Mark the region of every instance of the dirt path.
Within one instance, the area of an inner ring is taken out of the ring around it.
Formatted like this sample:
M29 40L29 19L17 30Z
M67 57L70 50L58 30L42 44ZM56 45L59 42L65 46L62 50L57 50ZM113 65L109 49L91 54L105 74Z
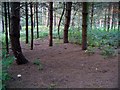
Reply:
M83 51L82 51L80 46L78 45L67 43L69 44L57 44L52 47L50 47L48 46L48 42L47 40L41 41L43 40L36 40L34 43L34 50L30 50L29 45L22 44L23 50L23 52L26 57L30 62L28 64L24 65L19 65L19 66L15 63L10 67L9 72L12 77L12 79L7 83L7 87L10 88L48 88L52 87L59 88L117 88L118 86L118 59L117 57L109 59L105 59L97 52L94 54L90 56L88 55ZM39 59L41 62L43 66L43 70L38 70L38 66L33 64L33 62L37 59ZM22 75L21 78L18 78L17 75L20 74Z

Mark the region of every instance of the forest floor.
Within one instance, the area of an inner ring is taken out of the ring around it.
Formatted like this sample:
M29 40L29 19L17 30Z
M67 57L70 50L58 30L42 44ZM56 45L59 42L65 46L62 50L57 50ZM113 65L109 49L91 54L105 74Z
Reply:
M69 43L65 44L54 44L53 48L48 46L48 41L47 39L43 40L38 39L34 41L34 49L32 50L30 50L30 45L28 44L21 43L23 44L21 44L23 52L25 56L29 61L29 63L27 64L22 65L18 65L14 62L8 71L12 78L12 79L7 82L7 87L10 88L117 88L118 86L118 56L112 58L108 58L104 59L105 58L101 55L100 54L99 50L97 48L95 54L91 55L89 55L83 51L81 50L81 46L79 45ZM37 69L40 67L38 65L34 64L35 60L40 60L40 62L42 65L42 70ZM21 74L21 76L19 79L16 75Z

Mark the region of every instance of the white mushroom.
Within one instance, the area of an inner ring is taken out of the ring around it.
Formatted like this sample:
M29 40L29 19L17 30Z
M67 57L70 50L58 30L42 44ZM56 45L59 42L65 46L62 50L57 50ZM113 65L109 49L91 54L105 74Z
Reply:
M17 77L20 78L21 76L21 74L18 74Z

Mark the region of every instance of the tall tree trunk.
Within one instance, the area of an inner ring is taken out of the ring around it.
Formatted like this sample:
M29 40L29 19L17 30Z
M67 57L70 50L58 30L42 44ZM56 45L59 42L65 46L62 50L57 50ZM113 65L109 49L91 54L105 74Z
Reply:
M28 3L26 1L25 5L26 17L26 43L28 43Z
M53 39L52 35L53 23L53 2L50 2L49 4L50 6L49 11L50 15L49 13L50 17L50 21L49 19L50 22L49 31L49 46L53 46Z
M49 15L50 17L49 13L50 15L49 9L48 7L48 11L47 15L48 13L47 24L47 28L49 25L49 19L50 21L49 17L50 19Z
M7 55L9 53L9 49L8 40L8 34L7 23L8 25L7 18L7 11L6 6L7 8L7 4L8 3L4 2L4 6L5 16L5 35L6 47Z
M34 14L33 17L34 15L33 19L34 17L33 21L34 19L34 24L33 22L35 28L35 8L36 10L35 5L36 4L32 4L34 5L33 9L34 11L33 10Z
M4 12L3 8L4 10L3 6L4 4L2 2L2 33L4 33L4 13L3 10Z
M40 18L40 25L43 25L43 7L41 7L40 11L41 9Z
M114 5L112 5L113 9L112 10L112 20L111 29L113 29L115 16L114 11Z
M87 48L87 25L88 11L88 3L87 2L83 2L83 6L81 7L83 7L82 14L82 50L86 50Z
M118 31L120 31L120 2L119 0L119 4L118 13L118 21L119 19L118 26Z
M37 38L39 38L39 34L38 23L38 2L36 2L36 16L37 28Z
M58 37L60 40L60 25L62 20L63 14L64 16L65 6L65 2L63 3L64 5L63 10L58 24Z
M78 10L80 9L77 9L74 14L72 20L72 24L73 28L75 25L74 20Z
M106 13L107 9L105 9L105 14L104 25L104 30L106 30Z
M11 23L10 36L11 44L13 52L16 58L16 62L19 66L21 64L25 64L29 61L23 56L20 44L20 39L19 41L20 35L20 2L11 2Z
M8 10L8 15L9 27L9 34L10 32L10 9L9 11L10 7L9 6L9 2L7 2Z
M47 10L43 8L43 12L46 12L42 15L44 16L43 21L44 19L44 25L47 26L47 19L48 13L47 15Z
M109 3L108 12L108 23L107 30L109 33L110 25L110 13L111 7L111 3Z
M80 19L81 15L79 14L82 12L78 12L78 30L80 30Z
M93 19L94 7L94 2L92 2L91 13L91 30L93 26Z
M54 10L54 26L56 26L56 12Z
M33 7L33 3L30 3L30 7L31 17L31 50L33 50L33 9L32 11Z
M70 24L71 12L72 2L67 2L66 5L66 11L65 16L65 20L64 33L64 43L68 43L68 29Z
M99 26L101 29L102 25L102 20L100 18L99 22Z
M112 26L113 22L112 24L113 20L113 6L111 2L111 14L110 18L111 16L110 21L110 29L112 29Z

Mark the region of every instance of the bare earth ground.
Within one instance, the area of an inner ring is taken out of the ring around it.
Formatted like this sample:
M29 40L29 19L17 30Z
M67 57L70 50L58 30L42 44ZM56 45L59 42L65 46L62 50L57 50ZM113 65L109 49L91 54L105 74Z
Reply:
M29 45L26 45L22 43L22 49L24 54L29 61L29 63L25 65L16 65L15 61L14 64L9 68L9 72L12 77L12 79L11 80L7 82L7 87L10 88L49 88L53 86L53 87L58 88L117 88L118 86L118 57L104 59L103 56L100 55L99 51L96 51L96 53L90 56L83 51L81 50L81 46L73 44L67 43L69 44L56 44L52 47L49 47L48 44L48 40L41 40L39 39L34 42L34 50L30 50L30 49ZM39 59L41 62L43 66L43 70L38 70L38 66L33 64L33 62L37 59ZM17 75L20 74L22 75L21 78L18 78Z

